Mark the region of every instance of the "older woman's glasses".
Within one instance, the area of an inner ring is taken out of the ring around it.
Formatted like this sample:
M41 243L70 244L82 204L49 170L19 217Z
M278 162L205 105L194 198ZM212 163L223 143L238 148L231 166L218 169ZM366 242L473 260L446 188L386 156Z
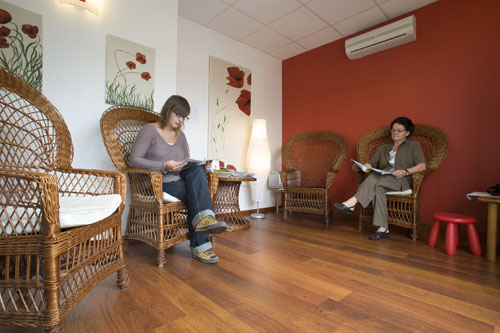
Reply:
M394 133L401 133L406 131L407 130L399 129L391 129L391 132Z
M174 113L177 117L183 119L181 120L186 121L190 119L188 118L190 117L181 115L174 111Z

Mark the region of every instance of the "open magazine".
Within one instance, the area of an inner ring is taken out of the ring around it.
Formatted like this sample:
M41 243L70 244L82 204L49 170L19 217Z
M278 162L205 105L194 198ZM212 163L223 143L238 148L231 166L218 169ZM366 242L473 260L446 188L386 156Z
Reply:
M204 165L211 162L211 160L199 160L188 158L182 161L187 163L187 165L182 168L184 169L188 168L194 165Z
M386 175L394 173L390 171L385 171L380 169L374 168L369 168L365 166L359 162L352 159L350 160L357 165L363 172L367 172L374 171L383 175Z

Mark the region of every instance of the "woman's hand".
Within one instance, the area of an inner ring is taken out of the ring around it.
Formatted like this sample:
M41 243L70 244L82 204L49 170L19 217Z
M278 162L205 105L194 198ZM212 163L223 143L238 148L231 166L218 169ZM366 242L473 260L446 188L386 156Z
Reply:
M406 176L406 171L404 170L396 170L391 174L396 178L402 178Z
M354 162L352 165L352 170L356 172L361 171L360 167L358 167ZM362 164L369 169L373 168L372 167L369 163L364 163L366 164Z
M204 165L204 169L207 171L211 170L212 165L212 161L207 161L206 165L205 163Z
M164 162L164 169L168 171L177 171L181 169L188 164L185 162L179 162L171 160L169 160Z

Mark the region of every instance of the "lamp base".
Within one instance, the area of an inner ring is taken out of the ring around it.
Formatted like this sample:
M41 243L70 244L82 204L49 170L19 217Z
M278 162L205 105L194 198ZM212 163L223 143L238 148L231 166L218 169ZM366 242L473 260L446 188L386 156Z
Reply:
M251 218L256 219L262 219L266 216L262 213L252 213L250 216Z

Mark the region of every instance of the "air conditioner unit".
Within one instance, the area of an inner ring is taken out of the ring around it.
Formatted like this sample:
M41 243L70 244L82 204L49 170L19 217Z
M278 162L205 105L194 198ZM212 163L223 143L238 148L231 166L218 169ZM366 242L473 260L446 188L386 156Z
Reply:
M356 59L378 52L411 42L416 41L416 19L414 15L402 19L376 29L346 40L345 43L345 49L347 57L351 59Z

